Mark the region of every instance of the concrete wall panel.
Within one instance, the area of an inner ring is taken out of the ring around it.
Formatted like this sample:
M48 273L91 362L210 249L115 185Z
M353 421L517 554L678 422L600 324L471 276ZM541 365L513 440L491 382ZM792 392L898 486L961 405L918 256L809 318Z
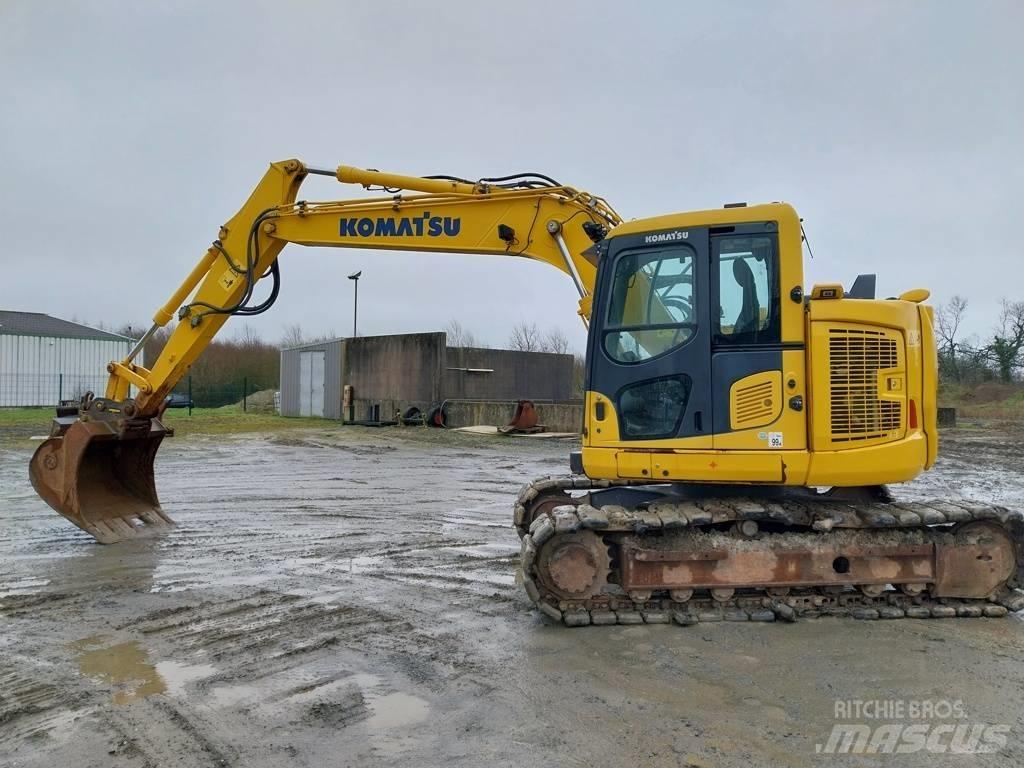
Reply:
M355 398L359 400L388 400L430 402L439 400L442 395L440 388L445 346L445 333L424 333L386 336L362 337L346 340L343 383L353 385ZM357 419L364 418L357 412Z
M446 361L442 391L446 399L488 400L527 399L538 401L566 401L576 396L573 390L573 356L560 354L506 350L449 347L446 351Z

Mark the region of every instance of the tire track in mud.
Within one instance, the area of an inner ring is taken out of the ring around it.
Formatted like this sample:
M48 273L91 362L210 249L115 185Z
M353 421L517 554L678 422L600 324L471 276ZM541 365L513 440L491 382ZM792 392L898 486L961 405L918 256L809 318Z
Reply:
M0 754L4 754L10 748L38 737L56 728L67 725L88 713L84 707L88 697L84 691L69 691L49 665L28 658L8 658L0 668Z
M0 544L0 555L11 554L12 573L1 578L27 586L27 593L0 597L0 616L13 619L12 642L20 647L39 649L41 635L53 634L47 654L63 660L46 689L17 688L27 703L14 705L0 729L20 740L68 727L73 735L49 738L40 754L67 763L75 739L88 736L90 745L132 765L290 764L298 754L322 754L324 740L344 744L373 763L382 757L363 744L369 731L379 740L388 729L383 714L408 708L416 724L434 696L452 690L478 696L495 689L489 664L467 649L465 613L482 628L494 622L493 614L519 610L511 599L493 599L514 590L514 557L518 544L510 525L509 498L535 470L487 449L456 452L442 446L429 453L418 447L325 451L320 441L284 446L250 436L207 456L204 443L173 447L158 459L158 484L166 509L180 524L165 536L124 546L100 547L45 509L17 510L12 523L17 534ZM183 683L123 706L111 705L111 685L81 676L66 645L88 635L102 636L104 645L138 644L165 676L167 662L184 670ZM8 493L0 488L0 517L6 526ZM477 473L469 484L438 484L439 476L466 479ZM0 642L0 665L13 659ZM23 487L14 494L40 506Z

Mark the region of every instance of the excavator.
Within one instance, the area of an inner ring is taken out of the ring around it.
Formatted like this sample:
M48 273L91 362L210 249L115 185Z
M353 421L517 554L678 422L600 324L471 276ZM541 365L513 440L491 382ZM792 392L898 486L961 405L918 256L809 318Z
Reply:
M937 354L927 290L914 289L886 300L875 298L874 276L804 288L802 220L788 203L743 205L624 221L606 200L534 173L471 180L448 175L408 176L350 167L315 168L293 159L272 164L239 212L230 219L124 360L110 362L106 392L58 410L51 433L31 459L30 478L41 499L103 544L127 539L172 525L155 492L154 455L171 430L162 421L167 396L229 318L266 312L282 286L279 255L286 244L509 256L543 261L569 276L579 293L578 312L589 329L581 449L570 454L568 475L538 479L520 490L512 519L521 540L521 582L540 613L567 626L778 619L832 615L859 618L996 617L1024 609L1024 517L1019 511L956 500L899 501L886 489L933 467L937 454ZM298 200L299 186L308 175L328 176L380 195L326 202ZM176 317L178 323L149 369L138 362L147 340ZM265 300L254 299L255 284L269 278L272 285Z

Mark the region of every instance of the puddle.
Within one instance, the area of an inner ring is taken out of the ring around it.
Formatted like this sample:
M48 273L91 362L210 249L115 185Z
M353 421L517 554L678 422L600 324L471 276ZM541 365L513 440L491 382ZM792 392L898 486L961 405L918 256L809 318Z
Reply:
M314 709L330 705L339 706L348 711L365 708L365 716L361 721L371 738L376 749L384 754L395 754L402 751L402 741L413 736L405 729L426 720L429 715L429 703L420 697L401 691L388 690L388 686L375 674L358 673L313 685L290 696L288 701L312 705Z
M362 692L363 699L371 713L366 725L371 731L380 732L417 723L427 718L429 711L429 705L424 699L402 692L382 693L380 680L376 675L360 673L347 678L345 682L358 684Z
M155 664L157 675L164 680L168 694L176 696L184 695L185 686L190 682L211 676L217 670L213 665L205 664L198 664L190 665L172 661L162 661Z
M379 730L396 728L416 723L426 719L429 711L429 707L426 701L413 695L401 692L396 692L375 698L369 698L368 703L372 711L372 715L366 723L371 730Z
M493 543L487 543L471 544L451 547L450 551L456 553L463 553L473 558L489 559L494 558L518 556L520 550L518 546L512 546L502 542L495 542Z
M18 595L32 594L51 583L49 579L37 577L25 577L12 581L8 581L0 583L0 597L8 597Z
M124 705L145 697L167 691L167 684L149 661L147 652L134 641L106 647L88 648L102 643L102 638L89 638L71 646L80 649L77 661L82 674L96 681L114 686L113 704Z
M345 572L355 574L375 572L380 569L383 562L383 558L379 556L354 556L347 558L340 558L334 563L327 567L328 569L335 572Z
M156 694L182 695L187 683L210 676L216 669L211 665L188 665L172 661L150 662L147 651L135 641L105 646L106 638L102 636L95 636L72 643L69 647L78 651L77 662L81 673L97 682L103 683L114 687L112 700L115 705L123 705Z
M224 707L228 707L236 705L249 699L253 699L260 695L261 691L257 686L241 684L243 685L223 686L215 687L210 692L214 702L217 706Z
M473 518L447 514L442 515L443 521L441 530L447 532L452 532L459 526L477 527L501 529L509 528L507 521L495 522Z

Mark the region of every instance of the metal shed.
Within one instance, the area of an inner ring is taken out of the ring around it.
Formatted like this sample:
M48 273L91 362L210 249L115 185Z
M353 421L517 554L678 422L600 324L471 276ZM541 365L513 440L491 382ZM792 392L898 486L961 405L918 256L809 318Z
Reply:
M85 391L103 392L107 382L106 366L112 360L124 359L134 342L127 337L53 317L42 313L0 310L0 406L55 406L60 400L77 400Z

